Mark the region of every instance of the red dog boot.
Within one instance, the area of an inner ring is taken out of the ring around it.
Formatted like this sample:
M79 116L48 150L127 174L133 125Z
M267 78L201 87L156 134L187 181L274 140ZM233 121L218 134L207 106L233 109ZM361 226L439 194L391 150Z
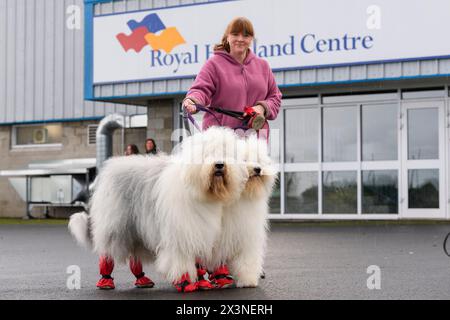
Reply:
M115 288L114 281L112 280L114 280L111 276L112 273L114 268L114 261L112 258L104 256L100 256L99 263L100 274L102 275L102 278L98 281L96 286L100 289L108 290L113 289Z
M135 286L138 288L150 288L154 287L154 283L150 278L146 277L144 271L143 273L142 264L138 257L137 259L136 257L131 257L129 263L130 269L135 276L137 280L136 279Z
M144 272L141 273L140 277L136 276L137 280L136 279L135 286L138 288L153 288L155 284L154 283L150 278L146 277Z
M210 277L211 282L214 284L215 288L222 289L231 287L234 283L234 279L233 278L230 274L228 269L226 265L222 265L213 272Z
M185 293L197 291L197 283L192 283L190 280L190 278L188 273L185 273L181 278L181 279L173 283L178 292L185 292Z
M106 275L102 275L102 278L96 283L97 288L104 290L110 290L115 289L114 280L111 276Z
M214 289L214 287L208 279L205 279L205 276L207 272L207 270L202 266L198 263L196 264L197 270L197 277L198 275L197 284L198 290L207 290Z

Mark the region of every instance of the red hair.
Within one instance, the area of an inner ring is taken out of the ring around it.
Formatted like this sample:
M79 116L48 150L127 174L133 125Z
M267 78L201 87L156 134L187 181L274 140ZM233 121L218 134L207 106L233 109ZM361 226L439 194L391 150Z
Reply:
M245 36L249 36L254 37L254 29L252 24L248 18L242 17L237 17L232 20L227 27L222 38L221 43L215 45L213 50L222 50L230 52L230 46L227 40L228 35L236 33L236 34L241 33Z

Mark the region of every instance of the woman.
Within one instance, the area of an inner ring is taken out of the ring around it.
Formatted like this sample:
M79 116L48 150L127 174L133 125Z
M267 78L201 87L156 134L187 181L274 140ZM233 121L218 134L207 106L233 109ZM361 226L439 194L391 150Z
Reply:
M231 21L226 30L220 43L214 47L214 56L207 61L197 76L194 83L183 102L183 107L191 114L196 112L195 104L217 107L224 109L242 112L246 106L252 106L256 113L263 116L268 120L273 120L277 117L281 102L281 95L268 62L258 57L249 49L254 37L254 28L248 19L240 17ZM203 120L203 130L214 125L226 126L232 128L239 127L243 124L240 120L220 113L215 114L220 122L219 124L213 115L205 113ZM268 124L263 128L268 129Z
M127 146L125 150L125 156L134 155L139 154L139 150L138 147L134 144L131 144L127 145Z
M274 76L268 62L258 57L249 49L254 37L254 29L251 22L247 18L239 17L232 20L225 32L220 43L214 47L214 55L205 63L183 101L183 106L188 112L193 113L197 111L195 105L210 106L227 110L242 112L246 106L251 106L256 114L263 117L267 120L275 120L280 108L282 95L276 84ZM242 121L233 117L215 112L220 124L213 115L205 112L203 120L203 130L215 125L226 126L234 129L242 127ZM229 286L234 283L226 265L223 265L212 273L210 279L219 288ZM208 289L208 285L203 282L204 269L199 268L199 276L202 281L199 287L203 285ZM269 129L267 121L262 129Z
M157 154L157 147L155 142L154 139L150 138L147 138L145 142L145 151L147 155L156 154Z

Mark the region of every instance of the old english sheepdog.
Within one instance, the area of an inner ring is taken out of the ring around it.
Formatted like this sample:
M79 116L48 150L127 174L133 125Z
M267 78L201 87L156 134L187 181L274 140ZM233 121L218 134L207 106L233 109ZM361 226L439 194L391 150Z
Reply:
M245 165L236 161L236 148L238 137L231 129L213 127L204 132L187 138L177 152L169 156L134 156L113 158L106 161L97 179L96 186L90 202L90 214L82 213L72 215L69 225L69 230L80 244L91 246L94 252L102 256L111 257L115 261L124 262L134 256L145 262L154 261L158 270L181 291L194 291L194 287L187 288L197 279L196 261L199 257L211 262L213 248L222 231L222 222L224 214L224 206L237 201L246 185L249 176ZM242 268L236 268L240 275Z
M230 274L237 279L236 287L256 287L263 270L263 263L266 245L266 236L268 228L267 217L269 209L268 203L276 178L277 171L268 154L267 140L258 139L256 135L252 135L244 141L240 141L240 151L244 150L243 158L247 168L249 177L238 201L230 202L224 208L221 234L213 249L213 259L207 263L207 269L212 270L220 270L213 273L213 278L218 276L217 282L226 284L226 277Z

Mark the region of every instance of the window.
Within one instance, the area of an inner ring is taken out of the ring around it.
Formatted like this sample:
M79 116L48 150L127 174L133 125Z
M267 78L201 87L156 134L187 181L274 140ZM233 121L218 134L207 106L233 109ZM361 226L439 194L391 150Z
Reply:
M357 175L356 171L326 171L322 173L323 175L323 214L357 214Z
M269 200L269 212L272 214L280 214L281 212L281 193L280 184L280 180L279 176L276 180L272 193L272 194Z
M304 109L286 110L286 117L285 124L286 128L285 157L285 161L288 163L293 163L316 162L318 161L318 146L317 148L319 132L319 108L306 108Z
M14 126L12 129L12 147L34 147L39 146L60 145L62 142L62 124L42 124L40 125L28 125Z
M439 159L439 110L436 108L412 109L408 110L408 160Z
M323 161L326 162L334 162L357 161L357 107L329 107L323 109Z
M318 172L294 172L294 173L285 173L286 207L286 213L314 214L318 213Z
M378 105L362 106L362 161L383 161L396 160L398 159L397 132L397 106L393 104L388 104L384 105Z
M413 209L422 208L439 208L439 169L421 169L419 170L408 170L408 207Z
M369 170L367 171L362 171L362 184L363 188L362 199L362 213L367 214L394 214L398 213L398 170Z

